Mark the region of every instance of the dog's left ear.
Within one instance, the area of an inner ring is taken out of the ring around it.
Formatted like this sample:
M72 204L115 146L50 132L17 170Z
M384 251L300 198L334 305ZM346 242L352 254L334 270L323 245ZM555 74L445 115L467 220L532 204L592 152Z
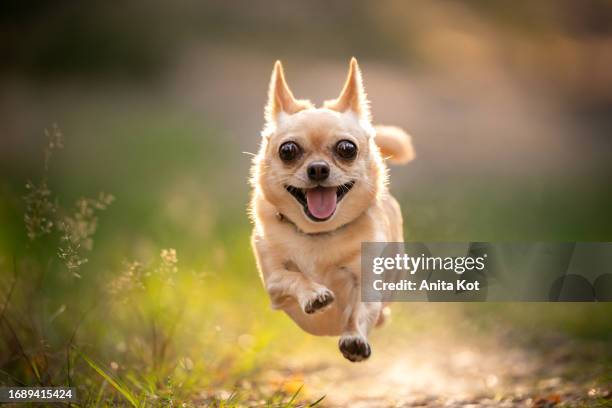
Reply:
M362 74L356 59L353 57L350 62L349 72L344 86L338 98L330 101L326 101L324 105L326 108L340 112L352 111L362 118L370 121L370 112L369 103L362 81Z
M299 100L294 97L292 92L286 82L282 65L280 61L276 61L271 77L268 94L268 102L265 109L265 117L268 124L276 122L280 113L291 114L296 113L311 106L309 102L305 100Z

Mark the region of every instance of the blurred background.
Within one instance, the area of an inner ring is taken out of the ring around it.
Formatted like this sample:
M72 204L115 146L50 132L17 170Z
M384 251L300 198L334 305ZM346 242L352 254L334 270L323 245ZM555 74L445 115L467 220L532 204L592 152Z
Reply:
M602 399L610 378L611 310L607 304L512 305L397 305L394 322L374 335L374 360L357 368L339 359L334 339L316 339L300 332L282 313L270 311L249 247L250 224L247 217L249 154L257 150L269 77L275 60L282 59L293 94L318 104L339 94L352 55L359 59L375 122L402 126L412 134L418 158L406 167L392 168L391 189L403 206L406 241L609 241L612 235L612 1L467 2L265 1L259 3L208 1L114 3L40 0L32 2L4 1L0 15L0 295L13 294L4 314L0 363L3 383L31 382L47 366L49 382L81 375L85 395L118 400L122 395L75 356L74 367L65 367L64 345L72 339L138 398L166 398L186 402L231 400L233 389L246 401L281 399L303 386L300 395L329 404L368 403L400 387L396 401L446 401L459 398L514 398L521 403L539 398ZM45 131L55 125L62 131L64 149L54 152L47 173L52 206L68 208L81 196L94 197L102 190L116 199L99 217L92 247L76 278L55 255L61 238L32 242L24 226L26 182L40 180L44 172ZM124 275L135 279L134 261L141 262L147 284L131 304L107 296L104 288ZM177 268L173 291L148 275ZM375 385L370 377L377 369L387 374ZM452 381L461 372L466 381Z

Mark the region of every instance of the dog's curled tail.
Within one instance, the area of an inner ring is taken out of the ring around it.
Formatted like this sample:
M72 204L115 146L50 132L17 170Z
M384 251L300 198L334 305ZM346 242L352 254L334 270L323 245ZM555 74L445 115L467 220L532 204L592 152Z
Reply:
M415 157L415 152L411 140L411 138L406 132L399 128L394 126L388 126L378 125L374 127L376 134L375 141L380 150L383 157L393 164L404 164L414 159Z

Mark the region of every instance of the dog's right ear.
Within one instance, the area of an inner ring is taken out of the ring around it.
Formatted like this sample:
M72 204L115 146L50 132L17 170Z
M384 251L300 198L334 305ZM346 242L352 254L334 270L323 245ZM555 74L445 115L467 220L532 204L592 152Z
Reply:
M326 101L324 107L340 112L352 111L360 117L370 121L370 115L369 102L366 95L363 84L361 71L355 56L350 60L349 72L345 84L338 98L334 100Z
M285 80L283 68L280 61L276 61L271 77L268 95L268 101L265 110L265 117L268 124L275 123L281 113L293 114L311 106L310 102L295 99Z

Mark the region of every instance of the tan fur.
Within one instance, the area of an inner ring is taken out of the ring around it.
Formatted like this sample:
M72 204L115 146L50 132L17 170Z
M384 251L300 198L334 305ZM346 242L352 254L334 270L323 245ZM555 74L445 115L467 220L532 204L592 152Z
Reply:
M403 130L394 126L386 126L379 125L375 126L376 136L376 143L380 149L383 158L387 159L394 164L404 164L414 159L415 155L410 136Z
M274 121L281 112L285 112L289 114L296 113L307 108L311 108L312 104L307 100L296 100L288 86L284 77L284 71L280 61L276 61L270 83L268 97L269 101L266 106L265 113L266 120L269 122Z
M315 335L340 336L340 349L350 361L359 361L369 357L368 332L383 316L383 303L360 303L360 251L362 242L383 241L403 241L401 208L387 190L387 168L376 142L375 129L371 126L368 106L357 61L352 59L346 83L339 97L322 108L315 108L294 98L285 81L281 64L276 63L271 80L265 127L259 152L253 161L251 182L253 189L250 212L254 225L252 243L261 277L274 308L282 309L304 330ZM330 175L323 185L336 186L355 180L352 188L337 205L336 211L327 221L315 222L305 215L303 207L284 187L289 185L304 189L316 186L307 177L306 168L313 160L323 160L330 164ZM339 140L350 140L358 146L358 155L351 163L334 156L333 148ZM288 165L279 158L278 149L285 141L293 141L303 148L303 156ZM315 300L333 301L311 314L305 313ZM398 157L406 157L405 151L394 151L389 152Z
M349 72L343 88L340 95L337 99L324 102L324 107L337 111L342 112L350 110L356 113L361 117L370 120L370 114L369 103L363 85L362 75L356 59L352 58L350 62Z

